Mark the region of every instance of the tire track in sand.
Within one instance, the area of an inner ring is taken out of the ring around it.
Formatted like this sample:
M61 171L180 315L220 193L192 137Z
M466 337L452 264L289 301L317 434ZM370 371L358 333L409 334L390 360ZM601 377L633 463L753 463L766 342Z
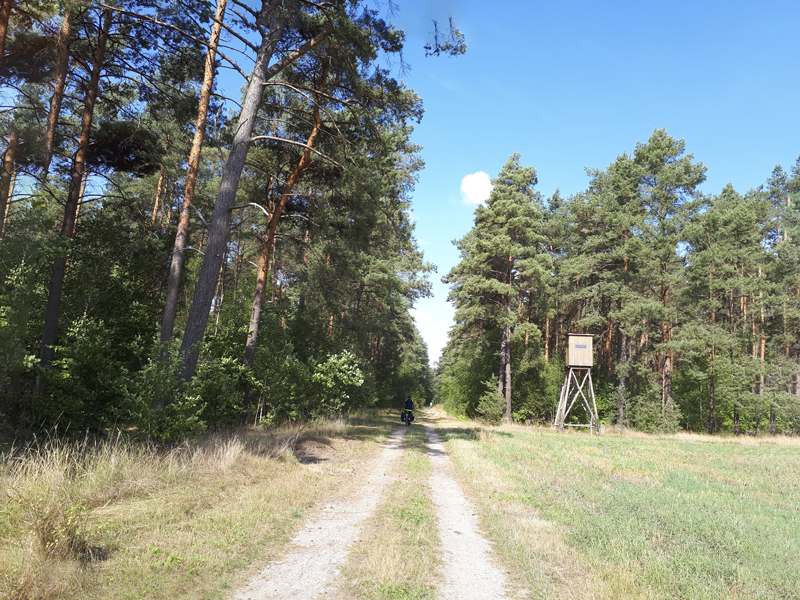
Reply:
M452 463L438 435L430 425L424 424L429 443L429 454L432 465L431 486L432 497L438 508L439 531L443 550L443 567L445 583L441 592L444 600L496 600L508 597L504 589L507 583L504 575L491 561L492 550L488 542L480 533L475 512L455 478Z
M235 594L234 600L311 600L329 592L329 583L339 576L339 568L345 561L353 543L358 537L363 523L375 510L386 486L393 478L395 461L401 456L406 428L402 426L393 432L362 487L355 496L325 503L322 514L310 519L289 545L289 553L266 568Z

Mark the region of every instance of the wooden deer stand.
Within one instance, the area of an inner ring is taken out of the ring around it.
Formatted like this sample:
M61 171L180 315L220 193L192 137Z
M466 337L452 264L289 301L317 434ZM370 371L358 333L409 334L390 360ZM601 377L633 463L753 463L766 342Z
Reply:
M600 436L600 427L591 375L591 369L593 362L592 335L568 334L568 341L566 361L568 369L561 392L555 422L559 432L563 432L563 427L588 427L591 435L595 432ZM590 424L566 424L565 421L570 412L579 398L590 420ZM588 396L584 391L588 392Z

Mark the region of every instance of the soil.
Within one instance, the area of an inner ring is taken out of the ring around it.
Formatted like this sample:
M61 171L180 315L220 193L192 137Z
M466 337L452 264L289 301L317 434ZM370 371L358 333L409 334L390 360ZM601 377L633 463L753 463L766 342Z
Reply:
M342 495L324 504L321 510L307 521L306 525L291 542L284 557L268 566L235 595L235 600L310 600L331 592L329 585L339 576L339 566L343 564L353 543L358 537L362 524L375 510L386 486L392 479L395 463L402 453L402 443L406 428L399 428L390 437L364 477L355 477ZM356 488L359 492L354 498L349 492Z
M325 503L307 522L287 548L287 554L267 567L236 593L235 600L307 600L336 597L338 593L334 584L354 542L360 538L362 528L379 504L384 491L396 472L395 465L402 453L403 438L408 428L402 426L391 435L380 452L361 464L338 497ZM455 477L451 462L432 426L422 424L429 438L429 455L432 465L431 486L432 496L437 507L440 537L442 542L444 583L437 596L443 600L491 600L507 598L504 573L493 564L491 546L479 532L477 517ZM330 448L308 444L299 452L301 461L311 463L330 459Z
M440 596L445 600L492 600L505 598L506 579L502 571L495 566L491 560L492 552L489 542L481 535L475 511L465 496L454 475L452 463L434 429L426 423L425 428L429 441L429 455L432 463L431 486L432 497L438 508L439 531L443 549L444 577L445 582Z

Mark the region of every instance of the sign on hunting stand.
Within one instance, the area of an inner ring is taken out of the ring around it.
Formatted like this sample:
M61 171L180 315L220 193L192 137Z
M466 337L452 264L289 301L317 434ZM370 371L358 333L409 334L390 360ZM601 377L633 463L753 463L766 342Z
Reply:
M563 431L563 427L589 427L591 436L594 432L600 435L600 427L591 375L591 368L593 364L592 335L570 333L568 337L566 360L567 372L560 396L555 421L559 431ZM564 422L579 398L584 409L589 418L589 424L568 424Z

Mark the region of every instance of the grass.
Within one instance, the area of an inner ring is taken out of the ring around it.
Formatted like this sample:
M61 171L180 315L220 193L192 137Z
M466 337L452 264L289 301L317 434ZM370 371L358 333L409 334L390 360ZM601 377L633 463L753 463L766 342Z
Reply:
M69 443L52 440L29 450L5 453L0 462L0 486L8 492L0 498L0 598L17 599L57 598L166 599L223 597L268 560L280 552L311 506L338 488L351 460L357 460L375 448L395 427L396 414L370 412L345 420L313 423L304 428L251 429L229 434L212 435L198 441L168 448L130 442L120 438L98 442ZM320 460L303 462L303 447L323 448Z
M682 598L701 599L744 598L783 599L800 598L800 469L800 445L794 439L741 439L682 434L677 436L605 435L600 438L578 433L558 434L546 428L482 427L451 421L440 421L438 428L463 480L481 508L484 525L518 581L528 587L532 598Z
M440 551L435 508L430 499L429 484L431 466L427 456L428 449L424 429L418 424L408 429L404 439L404 450L396 480L389 487L385 502L380 505L376 515L366 526L363 538L355 545L345 570L347 592L362 600L433 600L436 596L437 573Z

